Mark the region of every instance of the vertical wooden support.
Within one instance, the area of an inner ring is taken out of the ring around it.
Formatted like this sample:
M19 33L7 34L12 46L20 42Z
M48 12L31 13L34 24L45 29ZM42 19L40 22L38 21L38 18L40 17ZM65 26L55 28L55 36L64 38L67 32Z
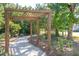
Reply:
M9 18L6 10L5 12L5 55L9 55Z
M40 31L39 26L39 21L38 19L36 23L38 24L36 24L37 30L37 35L39 38L39 31L40 33L39 29Z
M40 32L39 29L40 31L39 26L39 20L36 21L36 25L37 35L37 43L39 46L39 36Z
M53 14L49 13L47 23L47 32L48 36L47 34L48 38L48 46L50 50L51 47L51 19L52 15Z
M32 41L32 21L30 21L30 35Z

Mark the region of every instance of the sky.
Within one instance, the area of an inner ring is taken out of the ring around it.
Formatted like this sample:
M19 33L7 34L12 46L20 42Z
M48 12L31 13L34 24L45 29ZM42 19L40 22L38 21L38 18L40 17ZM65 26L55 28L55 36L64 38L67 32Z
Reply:
M19 3L19 2L17 3L23 7L25 6L29 7L30 6L33 8L35 8L36 4L39 4L37 3ZM44 3L39 3L42 4ZM16 4L16 3L15 2L15 4Z
M26 5L28 8L28 6L32 6L34 8L37 3L45 3L44 0L2 0L2 2L7 3L14 3L14 4L18 3L19 5L24 6Z
M0 3L18 3L19 5L26 6L24 5L28 6L32 6L34 8L37 3L72 3L70 2L74 3L78 3L79 1L79 0L1 0Z
M29 2L34 3L40 3L38 2L43 3L63 3L61 2L66 3L79 3L79 0L1 0L0 2L6 3L4 2L10 3L14 3L12 2L18 3L16 2L21 2L26 3L24 2L31 3Z
M35 7L37 3L17 3L23 7L25 6L29 7L27 6L32 6L34 8Z

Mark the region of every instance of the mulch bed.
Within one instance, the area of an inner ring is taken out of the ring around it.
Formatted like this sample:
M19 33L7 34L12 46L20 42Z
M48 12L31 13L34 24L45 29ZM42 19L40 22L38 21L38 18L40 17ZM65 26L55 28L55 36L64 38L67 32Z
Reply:
M30 43L42 49L46 54L46 55L51 56L67 56L72 55L72 51L62 51L58 49L58 50L55 48L53 48L49 49L48 44L48 42L46 41L42 41L36 37L33 37L28 39ZM39 42L38 43L38 41L39 41Z

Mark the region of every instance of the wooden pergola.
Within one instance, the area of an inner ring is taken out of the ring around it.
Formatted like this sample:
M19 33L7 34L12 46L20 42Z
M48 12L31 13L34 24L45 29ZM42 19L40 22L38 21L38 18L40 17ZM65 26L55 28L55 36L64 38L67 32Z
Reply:
M5 19L5 54L9 55L9 38L10 40L9 33L10 35L9 30L9 21L14 19L18 19L22 21L23 20L28 20L30 23L30 35L32 38L32 21L36 21L37 23L36 28L37 26L37 34L39 37L39 24L38 26L39 22L38 20L40 20L40 17L43 16L47 16L48 17L47 24L47 34L48 40L47 38L49 49L51 46L51 24L52 12L49 10L34 10L20 9L15 9L9 8L5 8L5 13L4 11ZM16 14L15 15L15 13L16 13ZM17 15L17 13L18 13L18 14Z

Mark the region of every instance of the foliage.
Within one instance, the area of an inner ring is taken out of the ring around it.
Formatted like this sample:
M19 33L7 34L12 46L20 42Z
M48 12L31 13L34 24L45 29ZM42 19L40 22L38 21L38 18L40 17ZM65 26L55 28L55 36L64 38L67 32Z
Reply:
M20 25L21 27L20 33L26 35L30 33L30 29L28 28L30 28L29 23L28 21L21 21Z
M69 40L58 37L58 41L57 44L59 48L64 48L62 47L71 48L73 47L73 41L71 40Z
M0 4L0 11L1 9L0 16L0 33L1 35L4 31L4 19L3 21L4 17L3 19L3 13L2 15L4 7L3 8L2 4Z
M0 21L0 33L1 35L4 30L4 22L1 18Z
M48 5L48 9L49 7L53 12L52 25L52 26L56 31L56 35L59 31L63 31L67 28L67 24L68 22L67 23L68 13L68 7L67 9L68 5L68 4L61 3L61 4L56 3L56 4L49 3Z
M12 36L14 36L18 33L19 33L20 28L21 29L20 25L12 22L10 22L10 31Z
M56 31L55 31L56 32L56 35L60 30L62 33L63 31L68 30L68 36L72 36L72 30L69 29L72 28L74 23L78 23L78 21L76 17L75 14L77 14L73 11L73 12L71 12L71 4L68 4L68 3L67 4L65 3L65 4L64 3L61 3L59 4L59 3L55 3L55 4L50 3L48 4L48 8L50 8L53 11L52 26ZM73 5L76 5L76 4L73 4ZM76 8L74 8L74 11ZM72 7L74 7L74 6L72 6ZM73 9L73 8L72 8ZM77 11L76 12L77 12Z
M0 34L0 39L1 41L4 37L4 34Z
M68 48L72 49L73 48L73 44L74 44L73 40L69 40L65 38L60 37L56 37L56 38L57 39L53 40L52 45L52 47L58 49L56 50L64 51L64 49Z

